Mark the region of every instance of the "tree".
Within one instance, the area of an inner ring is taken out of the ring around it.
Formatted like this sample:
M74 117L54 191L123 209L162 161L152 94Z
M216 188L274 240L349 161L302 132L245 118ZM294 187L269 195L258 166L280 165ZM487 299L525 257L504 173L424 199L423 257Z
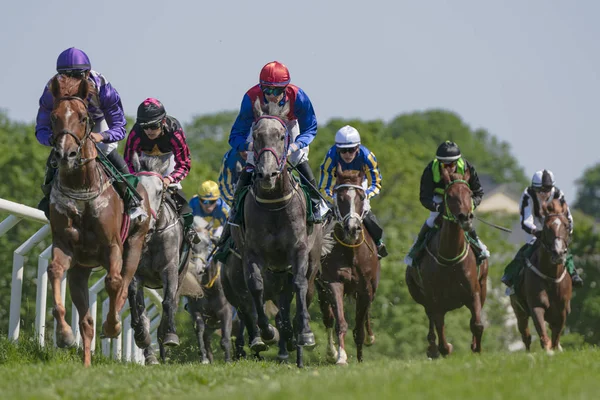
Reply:
M600 163L599 163L585 170L581 178L576 181L578 187L576 203L574 207L579 209L585 213L597 219L600 218Z

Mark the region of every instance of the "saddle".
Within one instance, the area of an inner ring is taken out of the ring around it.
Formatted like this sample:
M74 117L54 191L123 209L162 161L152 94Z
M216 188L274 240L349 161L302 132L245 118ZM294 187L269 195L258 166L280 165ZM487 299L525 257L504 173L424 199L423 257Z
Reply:
M414 265L419 265L420 261L426 252L426 249L431 240L439 230L439 226L437 223L434 228L429 231L425 237L422 244L415 252ZM481 258L482 250L478 245L476 240L472 238L469 234L465 232L465 238L470 245L471 249L476 257L477 265L480 266L486 258Z

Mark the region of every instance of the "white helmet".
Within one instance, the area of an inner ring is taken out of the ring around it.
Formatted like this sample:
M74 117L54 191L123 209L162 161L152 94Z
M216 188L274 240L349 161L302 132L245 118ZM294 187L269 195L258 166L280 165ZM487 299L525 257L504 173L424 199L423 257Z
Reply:
M552 172L544 169L536 172L532 178L532 188L551 188L555 185L555 181L554 176Z
M351 148L360 145L361 141L359 132L352 126L346 125L341 128L336 132L335 139L336 147L341 148Z

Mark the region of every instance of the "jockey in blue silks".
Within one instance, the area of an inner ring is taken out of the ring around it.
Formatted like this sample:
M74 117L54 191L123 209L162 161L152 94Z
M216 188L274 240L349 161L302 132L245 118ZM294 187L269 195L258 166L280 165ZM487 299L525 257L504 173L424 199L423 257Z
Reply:
M219 189L217 183L211 180L207 180L200 185L197 195L190 200L190 205L193 211L194 216L198 216L204 219L213 237L219 238L221 235L229 215L229 206L224 202Z
M219 188L222 199L229 205L233 205L234 196L236 189L236 185L239 179L240 174L246 167L246 160L248 155L248 151L235 151L234 149L230 149L223 157L222 163L218 180Z
M91 64L89 58L82 50L72 47L62 52L58 57L56 67L59 79L63 76L86 79L93 89L88 100L88 110L94 122L91 135L92 140L98 143L98 147L106 154L110 162L123 174L128 174L129 170L127 165L116 149L119 141L125 137L126 131L126 122L120 97L117 91L102 74L91 69ZM35 132L37 140L43 145L51 146L52 129L51 122L51 115L54 105L54 100L48 84L44 88L43 93L39 101ZM52 151L47 162L46 176L42 187L45 197L40 201L38 208L48 216L49 212L51 185L57 169L52 163L53 153ZM131 198L125 206L132 219L145 214L135 198ZM126 186L120 182L114 185L123 199L126 190Z
M329 198L333 200L334 196L335 176L339 165L343 170L364 171L365 179L362 185L365 189L365 199L363 209L365 213L363 220L365 227L378 247L378 254L380 258L387 256L387 250L382 240L383 230L370 207L370 199L380 194L382 178L376 157L371 151L361 144L360 134L354 127L347 125L338 130L335 136L335 145L330 148L320 168L320 175L319 188Z

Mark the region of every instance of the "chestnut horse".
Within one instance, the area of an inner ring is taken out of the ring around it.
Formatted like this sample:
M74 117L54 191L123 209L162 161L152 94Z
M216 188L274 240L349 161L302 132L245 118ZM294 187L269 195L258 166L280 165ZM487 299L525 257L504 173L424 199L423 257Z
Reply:
M126 230L121 225L127 226L128 218L124 213L124 205L97 158L97 151L90 134L94 123L88 113L88 96L91 89L87 81L63 76L56 76L51 80L50 89L55 101L51 115L53 155L58 167L58 177L54 180L50 203L50 222L53 243L52 258L48 271L54 298L53 314L57 322L56 340L59 347L70 347L76 342L71 328L65 320L65 308L62 302L60 288L64 273L68 270L68 280L71 297L80 317L80 329L83 345L83 364L89 367L91 363L91 341L95 332L95 326L89 308L88 279L93 267L104 266L107 270L105 285L110 301L110 308L102 329L105 337L114 338L121 332L120 312L127 298L128 286L135 272L140 259L143 241L148 230L149 218L131 223L126 240L122 240ZM143 207L149 211L145 190L139 184L137 190L143 197Z
M380 265L377 254L377 247L362 222L365 215L368 210L365 206L366 195L362 183L365 178L364 171L345 171L338 165L336 175L334 214L336 219L331 234L324 236L324 248L331 242L332 250L322 260L322 271L319 280L319 299L324 322L328 336L327 357L338 365L346 365L345 337L348 326L344 314L344 294L356 298L356 325L353 332L357 350L357 358L359 362L363 361L363 344L370 345L374 343L375 338L370 328L369 319L369 310L375 294L379 279ZM333 334L334 316L335 315L335 329L338 340L338 349L335 348ZM365 328L367 328L368 336L365 341Z
M536 247L530 259L525 261L527 267L523 272L523 280L517 289L517 293L511 296L511 303L517 319L518 327L527 351L530 351L531 337L528 326L529 317L531 316L539 336L542 348L550 353L553 349L562 350L559 342L561 333L565 325L567 315L570 311L570 302L572 294L572 281L566 269L565 264L570 236L570 229L569 222L566 216L567 204L555 198L549 203L541 203L542 213L545 217L541 238L536 240ZM552 331L552 340L548 337L545 322L548 322Z
M486 298L488 265L486 260L478 267L476 258L466 237L466 232L470 231L474 217L473 212L472 193L469 187L470 172L467 170L464 176L457 174L451 174L443 168L442 179L445 186L443 198L443 216L440 230L433 236L426 248L426 253L416 268L408 267L406 271L407 286L413 299L424 307L429 320L428 346L427 355L431 358L437 358L441 354L445 356L452 352L452 345L446 341L444 319L447 312L466 305L471 312L470 328L473 336L471 347L472 352L481 352L481 341L484 328L481 318L481 311ZM436 331L439 343L436 347Z

